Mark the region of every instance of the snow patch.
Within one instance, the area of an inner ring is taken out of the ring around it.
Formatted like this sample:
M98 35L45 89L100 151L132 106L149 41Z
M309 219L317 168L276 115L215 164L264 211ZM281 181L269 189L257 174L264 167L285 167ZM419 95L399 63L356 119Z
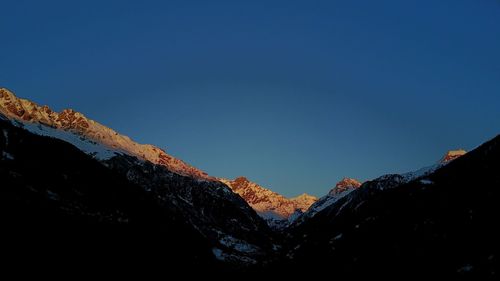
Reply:
M257 214L261 217L266 220L285 220L286 218L279 214L274 211L268 210L270 211L257 211Z
M5 130L2 130L4 138L5 138L5 145L8 146L9 144L9 138L7 130L3 129Z
M433 181L426 179L421 179L420 182L421 183L425 185L429 185L433 184Z
M224 255L222 250L218 248L214 248L213 247L212 252L216 258L217 259L223 261L224 261Z
M436 164L434 165L422 168L416 171L410 172L408 172L400 175L404 178L404 182L409 182L418 178L423 177L429 175L444 165L442 164Z
M5 151L2 151L2 160L14 160L14 156L11 154Z
M59 195L49 190L46 191L47 193L48 198L55 201L59 200L60 196L59 198Z
M257 261L251 258L244 256L240 256L224 252L222 249L216 248L212 248L212 252L215 258L220 261L227 262L233 262L231 261L242 262L248 264L255 264L258 262Z
M37 135L50 137L62 140L67 142L73 145L82 151L94 157L99 160L106 160L111 158L119 154L125 152L120 152L112 149L96 142L89 140L82 136L79 136L70 132L61 130L38 124L23 122L14 122L19 124L23 128Z
M473 266L469 264L468 264L466 265L465 265L457 270L458 273L467 273L472 271L473 270Z
M345 200L347 201L339 207L341 208L339 208L336 215L339 215L342 210L350 203L352 198L349 198L349 200Z
M259 251L259 248L244 241L233 237L229 235L224 235L223 233L223 237L219 239L219 242L226 247L242 253L254 253Z

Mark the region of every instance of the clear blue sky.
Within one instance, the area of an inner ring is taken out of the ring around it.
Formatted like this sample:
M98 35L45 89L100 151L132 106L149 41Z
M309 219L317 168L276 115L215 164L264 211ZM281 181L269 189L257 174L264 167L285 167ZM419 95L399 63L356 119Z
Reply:
M17 95L51 106L57 110L70 107L143 143L150 143L166 148L168 152L216 176L231 178L242 175L287 196L294 196L304 192L323 196L343 175L366 180L386 173L410 171L433 163L448 149L460 148L471 149L500 132L500 1L494 0L291 1L77 1L11 1L0 3L0 85L13 90Z

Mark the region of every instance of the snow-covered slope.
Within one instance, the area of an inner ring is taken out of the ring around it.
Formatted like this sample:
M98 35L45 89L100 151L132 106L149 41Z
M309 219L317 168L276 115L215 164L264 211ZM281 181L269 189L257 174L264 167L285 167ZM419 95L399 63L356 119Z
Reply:
M241 196L261 217L265 218L272 227L278 227L287 222L290 217L297 211L302 212L306 211L313 203L317 201L316 197L307 194L303 194L294 198L287 198L279 194L250 181L244 177L238 177L237 179L231 180L220 178L219 180L229 186L233 191Z
M117 154L125 154L137 157L168 168L170 170L179 174L204 179L213 179L204 172L196 168L191 166L180 160L171 156L161 149L152 145L136 143L128 137L120 134L113 130L97 122L87 118L82 114L71 109L66 109L58 113L53 111L47 106L41 106L28 100L18 98L11 92L4 88L0 88L0 112L9 118L17 121L16 125L21 126L36 134L62 139L101 160L106 160Z
M361 182L355 179L349 178L344 178L339 182L338 182L334 188L329 192L329 195L336 196L342 194L347 191L358 188L363 184Z
M441 159L440 161L435 164L434 165L422 168L416 171L415 171L402 174L400 175L403 176L405 182L408 182L418 178L423 177L429 175L438 169L446 165L452 161L466 154L467 153L464 149L460 149L458 150L451 150L446 153Z
M321 198L310 207L303 215L296 218L298 224L299 223L308 218L313 217L317 213L330 206L360 187L362 183L355 179L349 178L345 178L336 184L336 185L327 195Z

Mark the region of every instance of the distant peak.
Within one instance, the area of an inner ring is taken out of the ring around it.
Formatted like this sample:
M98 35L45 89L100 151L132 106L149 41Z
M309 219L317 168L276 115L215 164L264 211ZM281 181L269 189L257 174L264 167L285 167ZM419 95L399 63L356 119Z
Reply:
M352 178L345 177L340 181L336 184L336 185L330 192L331 195L335 195L343 192L350 189L355 189L359 188L362 184L361 182L357 180Z
M357 180L352 178L345 177L335 185L337 186L335 187L345 187L349 186L354 187L360 187L362 183L361 182Z
M304 193L296 197L292 198L292 200L317 200L317 197L310 195L306 193Z
M236 178L233 180L236 182L249 182L248 178L247 178L243 176L240 176Z
M15 95L10 91L6 88L2 87L0 87L0 98L4 98L8 96L12 97L13 95L15 98Z
M304 193L300 195L295 198L306 197L312 197L312 196L306 193Z
M60 113L64 113L69 114L76 113L76 111L72 109L68 108L67 109L63 109Z
M317 198L305 193L293 198L287 198L284 196L250 181L245 177L241 176L231 180L220 178L218 179L225 184L234 192L240 195L257 213L270 222L276 220L287 220L297 209L304 213L310 206L318 200Z
M466 154L468 152L462 149L457 149L459 150L451 150L447 152L441 160L440 162L443 163L447 163L452 161Z

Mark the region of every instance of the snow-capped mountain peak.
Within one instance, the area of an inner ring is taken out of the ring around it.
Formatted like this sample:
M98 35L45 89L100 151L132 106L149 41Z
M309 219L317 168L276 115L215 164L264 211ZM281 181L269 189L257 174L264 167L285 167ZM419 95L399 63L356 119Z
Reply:
M311 205L318 200L318 198L314 196L310 195L306 193L304 193L300 195L289 200L296 202L299 207L298 209L305 210Z
M238 194L262 217L266 219L271 226L278 227L285 222L287 222L288 218L297 211L302 212L306 211L313 203L317 201L316 197L307 194L303 194L293 198L287 198L279 194L261 186L251 181L244 177L238 177L237 179L231 180L220 178L218 179L232 189L232 191Z
M140 144L121 134L99 123L72 109L66 109L59 112L52 111L48 106L41 106L29 100L18 98L11 92L4 88L0 88L0 112L10 119L17 121L17 123L34 133L62 139L71 143L80 149L102 160L110 158L117 154L126 154L163 166L176 173L202 179L215 180L202 171L168 154L163 150L152 145L144 144Z
M355 179L346 177L337 183L334 188L331 189L327 195L322 197L313 204L310 207L303 215L296 218L296 222L300 223L306 219L312 217L317 213L326 208L330 206L360 187L361 187L362 183Z
M359 188L362 184L361 182L355 179L346 177L344 178L336 184L336 186L328 193L331 195L336 195L346 191L346 190Z
M426 176L432 173L438 169L446 165L464 155L468 152L462 149L457 149L459 150L451 150L446 153L437 163L431 166L425 167L418 170L417 171L409 172L401 174L405 182L408 182L418 178Z

